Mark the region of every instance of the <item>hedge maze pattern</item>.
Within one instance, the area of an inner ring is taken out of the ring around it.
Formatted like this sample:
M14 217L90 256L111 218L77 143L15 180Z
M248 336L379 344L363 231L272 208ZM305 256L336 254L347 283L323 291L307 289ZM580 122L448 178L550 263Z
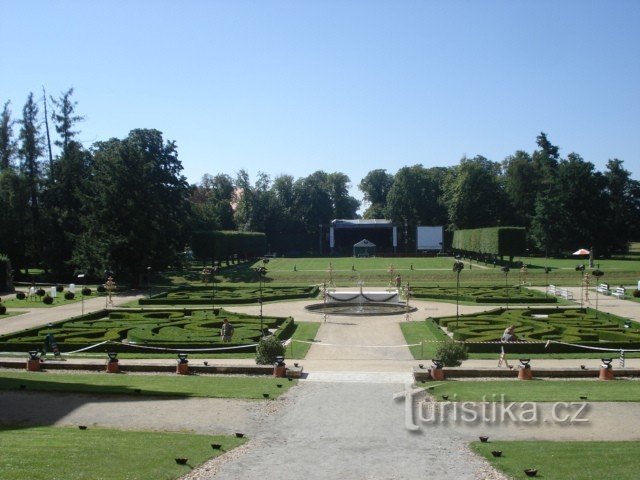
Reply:
M255 287L238 287L216 286L214 295L213 286L203 287L183 287L156 295L149 299L143 299L139 300L140 305L211 305L215 298L215 304L232 304L255 303L260 300L260 289L257 284ZM262 297L264 301L275 301L312 298L318 295L320 289L316 286L305 287L297 286L272 287L267 285L262 287Z
M139 345L168 348L212 348L256 343L261 337L259 317L238 314L216 309L216 313L209 311L195 310L140 312L110 311L107 318L102 311L100 316L88 315L84 317L0 337L0 348L14 351L38 349L43 346L46 335L52 333L61 351L71 351L109 340L126 343L130 345L109 344L99 351L113 350L118 351L136 351L135 345ZM292 318L272 317L263 317L263 326L279 338L287 338L294 328ZM220 334L221 324L226 317L234 327L233 343L223 343ZM141 352L149 349L136 349Z
M510 325L516 325L515 332L519 340L531 342L544 342L551 340L588 346L634 349L640 348L640 329L637 324L628 322L629 327L625 326L625 319L600 312L596 320L594 311L589 310L584 313L577 309L514 309L506 310L501 308L489 312L460 316L459 321L454 317L444 317L434 320L442 327L452 332L455 340L467 341L471 352L496 351L496 345L483 345L472 342L495 342L500 340L505 329ZM544 344L533 345L524 343L510 342L508 346L510 351L532 352L540 350L550 352L579 351L584 352L587 350L553 344L550 349L544 349Z
M494 286L486 286L484 287L478 286L459 287L459 299L463 301L467 301L479 303L492 303L503 304L509 301L509 303L535 304L544 303L557 303L556 297L552 296L547 296L543 293L518 286L514 287ZM415 287L411 286L411 293L414 298L424 298L448 300L456 300L457 294L455 287Z

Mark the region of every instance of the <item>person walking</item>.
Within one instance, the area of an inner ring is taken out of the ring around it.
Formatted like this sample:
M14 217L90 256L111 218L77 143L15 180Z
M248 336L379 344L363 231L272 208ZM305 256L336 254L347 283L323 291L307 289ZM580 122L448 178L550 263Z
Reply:
M227 342L227 343L231 342L234 331L234 327L229 323L228 319L225 318L222 325L221 330L221 334L223 342Z

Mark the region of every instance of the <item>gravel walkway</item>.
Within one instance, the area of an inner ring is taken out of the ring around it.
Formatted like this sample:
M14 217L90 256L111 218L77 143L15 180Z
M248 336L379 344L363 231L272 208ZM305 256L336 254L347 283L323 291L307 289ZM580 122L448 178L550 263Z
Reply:
M184 480L227 479L263 480L264 478L320 480L343 479L423 479L428 478L450 480L503 478L492 470L484 460L472 454L454 430L442 430L411 432L404 427L404 404L393 399L393 393L404 390L402 385L392 384L305 382L291 392L280 414L269 417L262 428L245 448L206 463L183 478Z

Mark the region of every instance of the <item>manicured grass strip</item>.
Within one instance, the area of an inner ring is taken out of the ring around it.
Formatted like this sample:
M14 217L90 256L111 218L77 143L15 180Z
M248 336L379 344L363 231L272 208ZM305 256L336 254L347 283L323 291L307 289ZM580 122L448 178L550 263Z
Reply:
M180 433L142 432L91 428L80 430L76 428L37 427L24 429L0 429L0 442L2 449L0 460L0 471L3 478L15 480L53 480L60 479L89 480L100 479L104 480L117 479L142 480L175 479L187 473L208 459L219 455L240 445L247 440L233 437L200 435ZM174 459L179 457L188 459L187 464L179 466ZM211 443L222 444L222 450L212 450Z
M321 322L301 322L296 324L296 329L293 334L292 339L306 342L310 342L314 340L318 330L321 326ZM304 359L311 345L307 343L292 342L288 347L285 353L287 358Z
M410 345L419 343L424 340L431 341L440 341L448 338L440 328L430 320L423 322L404 322L399 325L407 343ZM428 359L435 358L435 352L439 345L438 343L429 343L425 342L422 346L419 345L410 347L410 351L415 359Z
M427 390L439 400L443 394L449 396L448 401L500 401L503 394L505 401L521 402L525 401L540 402L564 402L581 401L580 396L586 396L586 402L609 402L640 401L640 381L626 380L603 381L593 380L534 380L528 381L511 380L453 381L440 382L436 387Z
M244 376L221 376L199 375L181 376L173 374L150 375L136 374L70 374L39 372L0 372L0 390L19 390L23 384L26 390L108 394L145 395L192 397L264 399L263 394L269 394L269 398L275 398L286 391L297 382L281 378Z
M488 443L475 442L471 444L472 449L487 458L493 466L518 480L528 478L523 471L527 468L535 468L539 471L537 477L549 480L582 480L587 479L610 480L632 480L638 478L638 464L637 460L640 456L640 442L627 441L607 442L594 441L590 442L519 441L492 441ZM502 450L502 457L494 458L490 452L494 450Z
M26 312L17 311L13 311L11 312L7 312L4 314L0 315L0 321L7 318L25 313Z

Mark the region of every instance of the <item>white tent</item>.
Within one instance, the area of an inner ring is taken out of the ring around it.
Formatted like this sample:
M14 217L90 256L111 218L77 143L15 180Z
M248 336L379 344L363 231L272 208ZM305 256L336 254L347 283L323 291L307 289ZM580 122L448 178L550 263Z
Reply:
M353 245L353 257L364 257L375 256L376 250L376 245L366 239L364 239Z

